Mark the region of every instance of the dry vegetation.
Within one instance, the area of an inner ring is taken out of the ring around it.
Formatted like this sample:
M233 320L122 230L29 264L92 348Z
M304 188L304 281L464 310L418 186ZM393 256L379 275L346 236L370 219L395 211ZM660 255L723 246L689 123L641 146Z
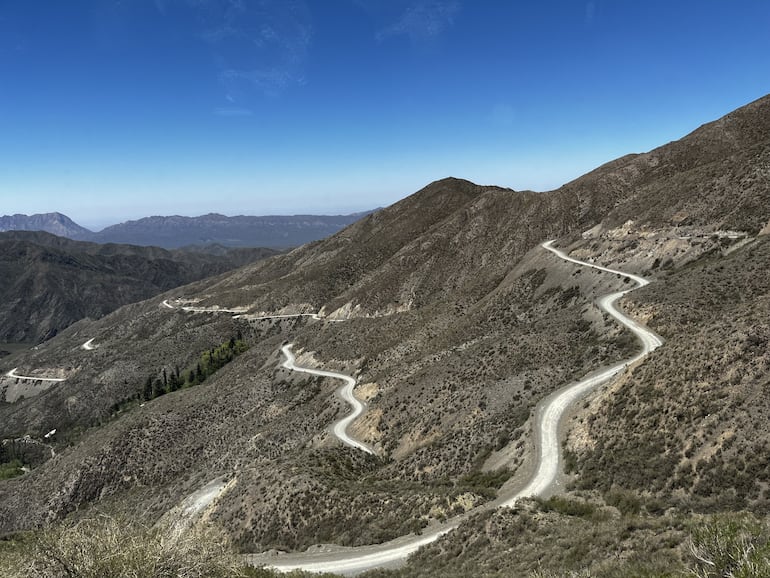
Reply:
M98 322L77 324L24 359L24 368L65 366L71 379L41 396L4 407L3 435L16 437L29 432L36 437L57 426L56 458L1 488L0 526L6 530L36 526L93 503L113 504L150 522L214 477L224 475L236 481L217 504L213 515L243 549L302 548L322 540L351 545L384 541L494 498L496 487L480 473L489 453L510 443L516 445L513 468L522 462L529 410L541 396L597 364L622 353L604 319L594 313L588 299L609 280L596 276L575 277L573 268L553 268L558 261L538 249L522 260L535 232L526 226L513 236L499 210L507 198L535 211L544 201L507 191L450 181L437 184L392 210L393 215L373 217L357 226L359 236L383 238L382 247L361 241L353 245L384 257L355 256L357 266L371 269L384 259L392 264L422 252L413 230L427 227L425 242L444 242L447 252L425 272L405 268L397 278L408 286L419 281L414 304L399 314L355 317L344 323L315 322L307 318L249 323L226 315L185 313L160 306L160 299L125 308ZM362 382L378 383L379 391L369 401L371 416L380 416L367 433L382 459L368 463L348 449L323 450L336 444L325 431L344 408L331 394L337 383L277 369L279 344L290 338L325 366L358 373ZM190 367L205 352L241 330L253 347L199 386L168 394L143 404L117 405L123 410L114 416L115 405L142 391L148 374ZM317 282L304 286L284 277L258 287L284 299L300 291L339 290L339 261L329 271L316 264L293 275L315 273ZM247 273L258 279L261 270L279 266L284 258L253 266L225 280L185 289L210 296ZM360 273L359 292L373 296L366 304L371 311L385 303L377 274ZM484 266L460 279L451 266L459 256L477 253ZM438 212L427 225L415 205L441 198L451 219ZM408 240L369 230L392 227L397 223ZM77 347L93 335L100 348L89 353ZM254 283L237 292L239 304L253 295ZM303 295L293 310L306 310L313 294ZM237 294L225 289L218 305ZM339 260L343 254L333 248L327 258ZM503 251L491 250L489 243L508 247ZM466 222L476 223L470 236ZM518 254L521 265L510 270Z
M0 570L6 578L190 578L234 578L247 576L241 560L235 555L225 535L213 530L195 530L180 536L174 536L168 527L147 528L125 519L118 519L103 514L73 523L54 527L21 537L0 546Z
M403 569L389 571L374 571L364 574L368 578L443 578L475 576L488 578L518 576L533 578L620 578L632 577L663 578L717 578L732 577L753 578L770 576L770 529L766 521L747 513L695 517L673 510L665 514L649 512L659 506L653 502L646 502L631 494L615 492L607 502L590 495L559 497L530 503L524 502L514 509L503 509L474 516L456 530L413 555Z
M770 241L765 237L726 255L715 252L660 277L658 282L632 296L636 309L653 312L651 325L668 339L666 345L635 370L619 392L597 399L589 410L586 426L590 444L576 443L578 486L606 489L616 486L665 496L671 503L683 503L702 510L728 510L749 507L759 512L770 512L770 469L770 432L766 425L770 410L766 393L770 363L767 343L770 338Z
M749 239L770 220L767 170L770 98L670 145L647 154L617 160L551 194L522 193L450 179L437 182L392 207L369 216L331 238L118 311L97 321L82 320L34 351L8 360L23 371L61 369L69 379L33 398L0 405L0 437L42 443L42 435L56 426L59 433L50 443L56 454L35 453L32 473L0 482L0 533L44 526L69 515L75 522L93 506L110 507L149 525L215 477L228 480L226 491L205 512L242 550L301 549L320 541L352 545L384 541L487 501L527 457L531 408L548 393L589 370L628 355L637 344L591 304L597 295L629 286L620 277L567 264L537 246L550 237L573 243L578 255L656 277L656 283L629 295L624 304L667 339L667 344L583 408L567 454L579 488L601 491L587 502L554 500L524 509L484 514L420 553L402 575L512 574L590 572L599 575L676 575L692 562L684 548L690 510L770 510L770 411L766 393L770 364L770 241ZM280 369L279 347L292 340L301 362L355 374L364 385L369 412L354 430L378 451L375 458L338 445L327 429L346 409L333 395L337 382ZM120 403L141 392L148 374L188 367L240 330L252 347L198 386L173 392L144 403ZM340 324L304 318L258 321L212 313L189 313L160 306L162 298L200 298L200 306L249 306L252 313L320 311L346 320ZM502 472L487 472L485 467L502 447L511 458ZM750 243L718 234L728 228L747 234ZM92 352L78 349L90 337L100 346ZM670 505L681 513L662 513Z

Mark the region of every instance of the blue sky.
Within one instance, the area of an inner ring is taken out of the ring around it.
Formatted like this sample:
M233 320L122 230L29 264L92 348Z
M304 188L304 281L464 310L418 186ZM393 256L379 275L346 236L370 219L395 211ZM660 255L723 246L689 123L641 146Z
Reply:
M0 0L0 214L60 211L91 228L152 214L246 214L343 213L390 204L436 179L451 175L519 189L550 190L622 154L649 150L770 92L770 1L759 0L201 0Z

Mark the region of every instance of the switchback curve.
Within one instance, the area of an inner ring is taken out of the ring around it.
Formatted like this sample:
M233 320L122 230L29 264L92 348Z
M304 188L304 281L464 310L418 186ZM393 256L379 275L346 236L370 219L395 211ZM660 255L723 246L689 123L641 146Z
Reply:
M363 404L354 396L353 391L357 381L350 376L341 373L298 366L295 363L296 359L291 349L294 344L286 344L280 350L286 358L282 365L284 368L294 371L343 380L344 384L337 390L340 396L351 406L352 410L348 415L335 423L332 429L333 434L344 444L370 454L374 453L372 449L365 444L353 438L347 434L347 428L364 410Z
M525 486L511 495L499 498L492 504L499 507L513 506L519 499L541 495L553 485L559 474L560 457L559 424L567 409L581 397L599 385L610 380L631 364L638 362L664 342L660 337L619 310L616 306L618 300L629 292L649 284L648 280L640 276L574 259L552 245L554 241L547 241L540 246L566 261L624 277L633 281L637 286L603 296L596 301L597 306L633 332L642 345L642 350L632 357L600 370L573 384L568 385L547 398L536 408L536 436L535 445L538 452L538 461L536 471ZM417 536L412 535L399 538L383 544L348 549L336 552L288 554L269 559L257 555L251 558L252 563L265 564L281 572L289 572L299 569L312 572L333 572L352 575L376 568L397 565L421 547L430 543L457 527L464 517L460 516Z

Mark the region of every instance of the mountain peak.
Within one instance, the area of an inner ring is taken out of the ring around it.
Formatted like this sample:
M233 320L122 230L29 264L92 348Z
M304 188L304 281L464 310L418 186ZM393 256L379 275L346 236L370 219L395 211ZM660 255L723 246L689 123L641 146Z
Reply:
M67 216L58 212L47 213L28 215L23 214L5 215L0 217L0 232L9 231L43 231L56 235L76 239L84 239L91 235L91 231L79 225Z

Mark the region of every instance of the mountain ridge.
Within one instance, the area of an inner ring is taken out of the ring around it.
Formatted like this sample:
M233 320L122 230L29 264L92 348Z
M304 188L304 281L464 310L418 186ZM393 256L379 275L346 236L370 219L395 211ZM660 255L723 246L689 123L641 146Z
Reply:
M529 440L534 404L566 383L631 355L637 343L592 306L597 295L629 288L624 279L550 259L539 243L552 238L573 257L655 280L625 297L621 305L668 341L574 411L567 454L571 476L597 512L615 520L624 502L651 516L675 507L686 515L708 509L768 508L767 466L770 461L770 432L762 426L770 417L763 389L770 375L766 352L769 273L768 237L756 234L770 219L770 140L770 96L665 146L608 163L552 192L521 192L444 178L320 241L117 310L99 320L78 322L30 353L7 360L22 372L61 369L68 379L39 395L0 406L0 437L30 435L34 440L58 426L57 459L42 457L29 474L0 484L0 532L42 525L99 503L153 522L219 475L228 487L206 513L206 519L224 528L242 551L297 550L332 542L345 546L379 543L473 508L493 497L506 476L523 476L537 458ZM326 430L343 410L330 381L292 374L280 367L280 346L294 342L299 364L357 376L369 412L350 429L379 455L373 458L339 446ZM168 393L139 405L136 397L146 381L194 363L240 331L252 348L198 386ZM484 530L471 523L435 549L473 533L466 541L484 549ZM318 318L264 319L265 314L319 313ZM91 353L77 349L82 342L95 337L100 347ZM198 313L162 304L195 302ZM457 549L457 576L470 553ZM243 307L236 316L215 311Z
M75 240L102 243L113 243L146 246L157 246L168 250L190 246L220 245L232 247L264 247L284 249L320 239L337 231L372 211L365 211L346 215L319 215L227 216L217 213L210 213L194 217L176 215L146 217L109 226L97 232L82 227L61 213L50 213L30 215L15 214L0 217L0 231L25 230L39 230Z
M274 255L275 251L264 249L231 249L213 256L203 252L170 251L158 248L116 244L100 244L73 240L39 231L7 231L0 234L0 342L38 342L49 338L73 323L87 317L98 318L127 303L142 300L173 287L232 269L252 261Z
M768 194L764 184L767 178L766 167L770 161L770 135L762 129L770 124L770 95L758 99L716 120L704 124L681 138L647 152L624 156L603 165L553 191L565 198L573 197L584 204L578 209L584 213L590 205L594 211L593 221L606 220L615 227L629 219L648 222L657 226L669 226L689 223L700 226L711 224L724 228L746 231L756 234L767 224L766 210ZM726 212L720 204L725 198L734 197L734 208ZM672 199L669 191L676 191L677 197Z
M94 233L91 231L79 225L73 221L67 216L57 212L28 215L22 214L6 215L0 216L0 232L13 231L43 231L60 236L80 240Z

